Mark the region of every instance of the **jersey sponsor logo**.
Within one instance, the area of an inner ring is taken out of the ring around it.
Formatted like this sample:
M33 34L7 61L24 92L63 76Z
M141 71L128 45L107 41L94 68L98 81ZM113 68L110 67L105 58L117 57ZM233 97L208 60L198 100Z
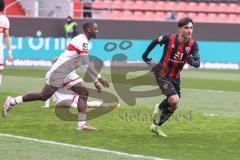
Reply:
M186 47L185 50L187 53L189 52L191 48L190 47Z
M184 61L178 60L174 60L170 59L171 62L176 63L186 63Z
M175 61L177 59L182 60L183 54L185 53L178 52L176 53L175 53L174 57ZM179 59L179 57L180 57L180 58Z
M88 43L83 43L83 50L88 50Z

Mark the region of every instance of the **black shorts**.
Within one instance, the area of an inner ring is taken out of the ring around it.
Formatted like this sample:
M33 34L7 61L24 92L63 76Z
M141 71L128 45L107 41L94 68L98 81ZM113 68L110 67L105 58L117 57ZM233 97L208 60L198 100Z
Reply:
M173 79L175 78L165 77L160 77L160 76L155 74L156 81L158 84L163 94L167 96L168 97L173 96L171 95L176 95L176 93L179 97L181 96L180 79L181 78Z

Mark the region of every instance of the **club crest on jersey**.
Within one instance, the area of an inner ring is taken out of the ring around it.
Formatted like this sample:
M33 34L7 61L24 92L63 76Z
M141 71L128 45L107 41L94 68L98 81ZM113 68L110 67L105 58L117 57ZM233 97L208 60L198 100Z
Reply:
M190 47L186 47L185 50L187 53L190 51Z
M162 42L163 36L160 36L158 39L159 43L161 40Z
M175 48L175 45L173 43L172 48Z

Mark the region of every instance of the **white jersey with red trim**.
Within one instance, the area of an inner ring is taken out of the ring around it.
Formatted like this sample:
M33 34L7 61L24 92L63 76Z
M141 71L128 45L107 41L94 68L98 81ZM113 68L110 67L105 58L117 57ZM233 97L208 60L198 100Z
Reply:
M4 60L3 47L3 37L6 29L9 29L10 26L9 21L7 17L3 15L0 15L0 69L3 69Z
M74 85L78 83L84 82L82 81L84 80L80 77L79 76L76 72L75 70L73 71L67 75L65 79L64 78L64 82L60 88L64 88L69 89ZM48 71L45 77L45 82L46 84L49 78L50 72Z
M54 102L56 107L66 106L70 106L76 108L77 108L77 105L79 97L77 94L70 90L71 86L75 85L75 84L83 82L82 78L81 78L77 75L75 71L73 71L66 77L64 81L64 85L55 92L52 97L53 97L53 102ZM87 104L88 107L97 107L104 106L106 107L115 106L118 104L112 103L104 103L101 101L88 101ZM49 107L49 104L48 105Z
M53 101L55 104L55 105L59 104L59 103L64 101L66 103L65 105L68 106L67 104L71 104L74 100L74 96L75 97L78 95L69 89L74 85L78 83L83 83L83 79L77 74L75 70L68 74L64 81L63 85L52 95ZM48 71L45 78L46 82L47 82L50 72ZM49 104L48 105L49 107Z
M70 73L77 68L78 68L83 65L84 65L84 57L87 56L88 56L88 45L89 43L87 37L86 38L85 34L80 34L72 39L69 44L66 50L62 53L58 59L52 66L47 77L47 84L52 85L50 86L61 87L64 83L64 81L68 74Z

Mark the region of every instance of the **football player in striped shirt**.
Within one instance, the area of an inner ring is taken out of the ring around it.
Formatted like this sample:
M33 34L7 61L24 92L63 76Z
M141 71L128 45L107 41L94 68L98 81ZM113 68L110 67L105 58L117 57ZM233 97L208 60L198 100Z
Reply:
M154 66L152 70L154 73L157 82L162 92L166 97L160 104L155 106L155 109L153 115L153 123L151 127L151 131L159 135L166 137L167 135L162 131L161 126L163 123L167 121L177 108L180 98L181 94L180 87L180 75L181 71L186 63L197 68L200 67L200 61L199 50L197 42L192 38L193 28L193 21L190 17L185 17L178 21L178 34L165 34L154 40L151 43L146 50L142 55L143 61L150 65L151 61L151 58L147 58L149 54L154 47L159 44L160 46L164 45L163 54L158 64ZM161 117L158 119L156 118L159 112Z

